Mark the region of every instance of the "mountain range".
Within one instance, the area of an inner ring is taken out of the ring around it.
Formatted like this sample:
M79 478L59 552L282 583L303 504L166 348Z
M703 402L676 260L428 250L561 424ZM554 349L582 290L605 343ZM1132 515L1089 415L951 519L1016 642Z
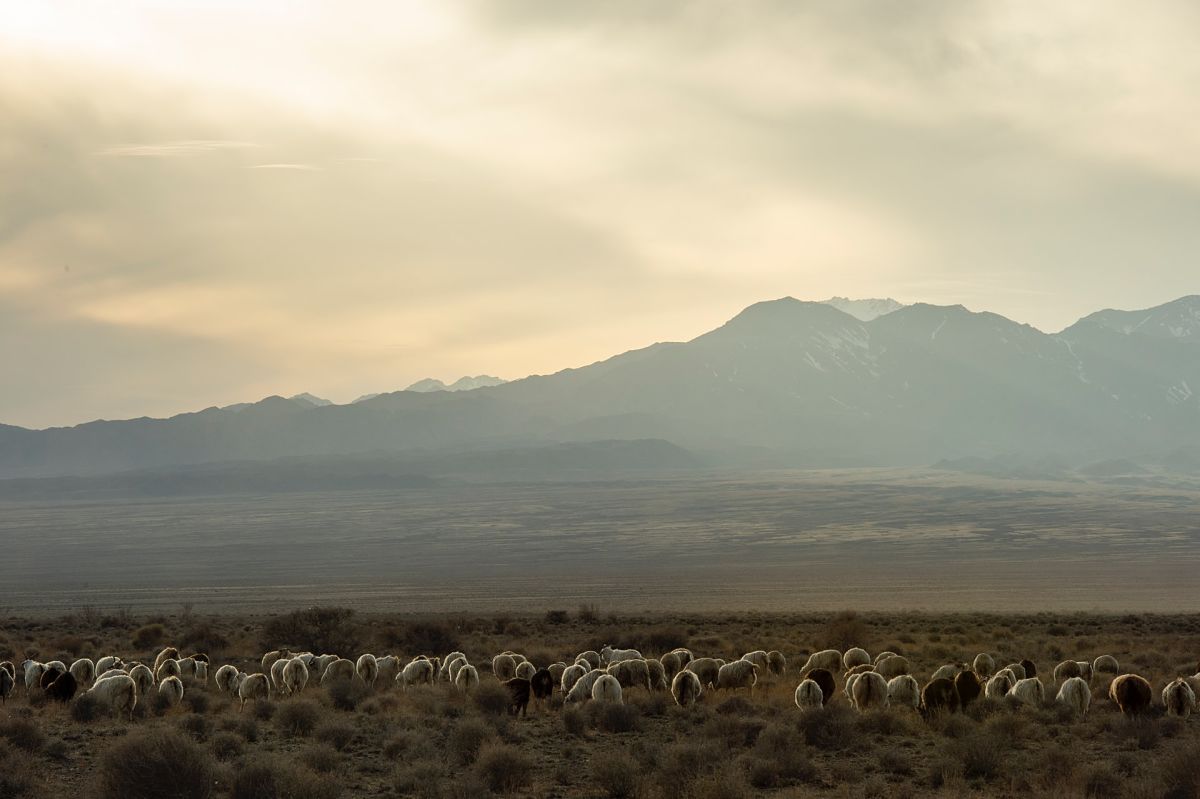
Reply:
M0 425L0 478L88 475L216 462L347 456L361 453L508 451L574 442L659 439L695 454L711 465L836 466L926 465L941 461L1020 456L1087 463L1126 458L1192 463L1200 436L1200 296L1189 296L1143 311L1100 311L1053 335L997 315L951 306L843 299L820 303L785 298L751 305L717 329L685 342L658 343L579 368L466 390L413 388L336 405L307 394L160 418L144 418L38 430Z

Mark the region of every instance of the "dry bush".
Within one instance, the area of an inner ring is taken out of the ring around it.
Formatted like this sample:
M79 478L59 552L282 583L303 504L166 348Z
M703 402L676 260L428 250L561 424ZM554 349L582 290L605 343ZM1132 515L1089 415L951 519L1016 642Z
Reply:
M189 650L207 653L211 655L225 651L229 646L229 640L210 622L205 621L196 624L188 628L180 637L180 642L183 647Z
M398 769L394 778L394 787L399 795L421 799L443 799L448 793L445 789L449 786L442 769L437 763L427 761L408 764Z
M561 715L561 719L564 730L570 735L576 737L582 737L586 732L588 728L588 717L583 707L577 706L564 707Z
M853 611L845 611L835 614L825 627L821 636L824 647L843 651L857 646L867 648L870 652L870 627Z
M608 733L631 733L641 728L641 718L638 709L634 705L612 702L589 702L586 706L586 712L592 727Z
M1173 747L1158 763L1159 775L1163 799L1200 799L1200 742L1187 742Z
M105 711L100 702L93 696L85 693L77 696L71 704L70 714L73 720L80 723L89 723L97 719Z
M214 763L207 752L179 733L166 729L154 729L132 735L111 745L100 759L96 794L101 799L160 799L167 796L179 799L207 799L212 795L215 773Z
M674 796L689 795L694 782L715 770L717 764L724 762L727 758L726 753L720 745L712 742L680 742L665 747L659 754L657 766L650 778L662 796Z
M528 786L532 780L534 761L518 748L504 743L487 743L481 748L475 764L475 772L492 791L508 793L517 791Z
M29 719L16 718L0 724L0 737L6 739L9 745L27 752L35 752L40 750L46 745L46 736L38 725Z
M231 717L221 720L221 729L238 734L246 741L252 743L257 741L259 737L257 720L253 718L237 717Z
M1111 766L1105 763L1099 763L1088 769L1084 776L1083 783L1083 794L1090 799L1119 799L1123 794L1123 780L1114 770Z
M313 734L315 740L331 746L339 751L345 750L353 741L357 733L353 726L337 721L328 721L317 727Z
M132 641L134 647L143 650L158 646L162 642L165 635L165 629L163 625L155 623L143 626L137 629L134 634Z
M985 733L977 732L956 740L950 751L953 757L957 758L962 768L962 775L969 779L979 779L988 783L1000 777L1004 769L1006 748L1000 746Z
M856 724L853 711L840 703L806 711L797 719L796 727L808 745L827 751L841 751L850 747L856 739Z
M232 781L230 795L231 799L318 799L337 799L341 796L342 788L337 780L319 775L293 763L280 759L254 760L237 771Z
M327 686L327 694L332 705L336 709L349 712L355 710L359 704L370 695L370 690L367 686L355 679L343 679L334 681Z
M344 761L344 756L328 744L315 744L303 750L300 754L300 760L308 767L317 773L326 774L331 774L339 769Z
M778 723L761 730L746 763L749 781L752 786L759 789L766 789L797 782L812 782L816 777L817 771L807 751L807 747L796 729L786 724Z
M498 683L489 681L482 682L471 695L471 700L475 707L485 714L500 715L507 713L511 703L511 699L508 690Z
M208 712L210 704L210 699L209 695L201 691L199 685L193 685L185 693L183 704L194 713L199 714L204 714Z
M425 654L430 655L447 653L461 648L460 640L456 631L449 623L442 621L414 621L396 629L390 630L385 636L385 641L389 646L410 654Z
M275 726L288 737L305 737L311 735L321 718L321 710L317 704L309 700L292 700L281 704L275 714L274 719Z
M39 786L36 777L35 764L25 757L16 752L0 746L0 797L15 799L43 795L44 791Z
M477 719L466 719L458 723L451 731L446 742L446 753L451 762L461 765L470 765L474 763L483 744L495 737L495 731L491 726Z
M230 732L223 732L213 737L210 747L214 755L218 760L227 761L235 759L245 751L245 743L242 737Z
M313 652L351 652L359 649L360 633L352 609L333 607L315 607L274 617L265 624L262 636L262 648L268 650L284 645Z
M182 718L179 722L179 727L191 735L195 740L200 741L206 740L211 730L210 722L203 716L196 714L192 714Z
M605 756L594 758L590 770L591 781L610 799L630 799L638 794L641 782L638 763L626 753L614 752Z

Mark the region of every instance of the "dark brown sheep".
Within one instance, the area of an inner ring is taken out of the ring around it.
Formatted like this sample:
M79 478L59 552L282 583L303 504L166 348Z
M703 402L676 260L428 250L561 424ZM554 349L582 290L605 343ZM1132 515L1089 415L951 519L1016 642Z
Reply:
M13 691L15 687L15 679L8 669L0 668L0 704L6 704L7 698Z
M1110 699L1116 703L1124 715L1137 715L1143 713L1150 707L1152 700L1152 689L1150 683L1140 676L1133 674L1119 675L1110 685L1109 692Z
M62 675L66 672L55 667L46 669L41 676L39 680L39 686L44 691Z
M510 698L509 713L516 716L527 715L527 709L531 693L531 681L523 678L513 678L502 683L509 692Z
M955 712L958 708L958 694L952 681L944 678L939 678L931 681L922 688L921 701L921 715L927 719L942 712Z
M65 703L70 701L75 695L78 689L78 685L76 680L70 672L62 672L60 676L51 683L45 689L45 693L47 697L55 701Z
M978 676L972 671L964 671L955 676L954 685L958 698L960 707L965 708L981 695L983 687Z
M530 687L534 696L538 701L548 699L552 695L555 683L553 676L549 670L545 669L540 669L529 679Z
M1031 660L1023 659L1019 662L1025 670L1026 674L1025 675L1026 678L1033 678L1037 677L1037 669L1035 664Z
M826 669L815 669L808 673L807 678L813 680L821 689L823 693L823 704L827 705L835 695L836 689L836 681L832 673Z
M202 653L195 653L190 656L193 660L200 662L210 663L209 655Z

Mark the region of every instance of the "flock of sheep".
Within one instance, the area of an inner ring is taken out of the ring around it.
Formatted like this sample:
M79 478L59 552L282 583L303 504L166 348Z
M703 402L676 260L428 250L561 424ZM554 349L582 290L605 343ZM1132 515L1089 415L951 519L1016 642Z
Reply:
M511 696L510 713L525 714L530 700L545 701L558 689L567 705L587 700L620 703L625 690L668 691L682 708L693 706L706 691L754 689L758 682L783 678L788 661L779 651L753 651L733 661L697 656L682 647L656 658L643 656L638 650L608 647L582 652L570 663L563 661L539 667L522 655L507 650L491 658L490 669ZM832 649L811 654L802 668L793 701L801 710L822 707L835 698L839 672L843 695L859 711L892 706L917 710L924 716L961 709L981 697L1010 698L1034 706L1045 703L1047 689L1031 660L1022 660L997 669L993 656L979 653L971 663L952 663L939 667L922 687L905 657L889 651L872 657L860 647L843 652ZM443 681L468 694L480 685L480 673L460 651L441 657L418 655L405 663L398 656L363 654L353 661L333 654L293 653L285 649L268 652L261 659L261 672L246 673L229 664L219 667L212 677L217 689L236 698L243 710L247 701L301 694L313 679L323 686L341 680L409 687ZM208 685L209 658L200 652L183 658L175 647L164 648L151 666L107 656L95 661L83 658L72 663L25 661L20 666L24 688L63 703L72 701L80 691L114 713L131 715L140 699L156 698L170 707L182 702L186 685ZM1093 675L1114 674L1107 695L1125 715L1143 713L1151 706L1154 692L1146 678L1121 672L1115 657L1103 655L1091 661L1065 660L1054 668L1055 701L1086 717L1092 698ZM1159 694L1166 713L1187 718L1196 706L1199 674L1170 681ZM18 685L16 664L0 662L0 700L6 701Z

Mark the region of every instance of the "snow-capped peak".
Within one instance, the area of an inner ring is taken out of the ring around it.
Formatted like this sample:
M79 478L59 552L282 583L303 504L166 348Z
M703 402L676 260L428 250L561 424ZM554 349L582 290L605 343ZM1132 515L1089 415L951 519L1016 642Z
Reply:
M890 298L880 299L875 298L867 299L853 299L836 296L822 302L865 322L869 321L904 307L902 303Z

